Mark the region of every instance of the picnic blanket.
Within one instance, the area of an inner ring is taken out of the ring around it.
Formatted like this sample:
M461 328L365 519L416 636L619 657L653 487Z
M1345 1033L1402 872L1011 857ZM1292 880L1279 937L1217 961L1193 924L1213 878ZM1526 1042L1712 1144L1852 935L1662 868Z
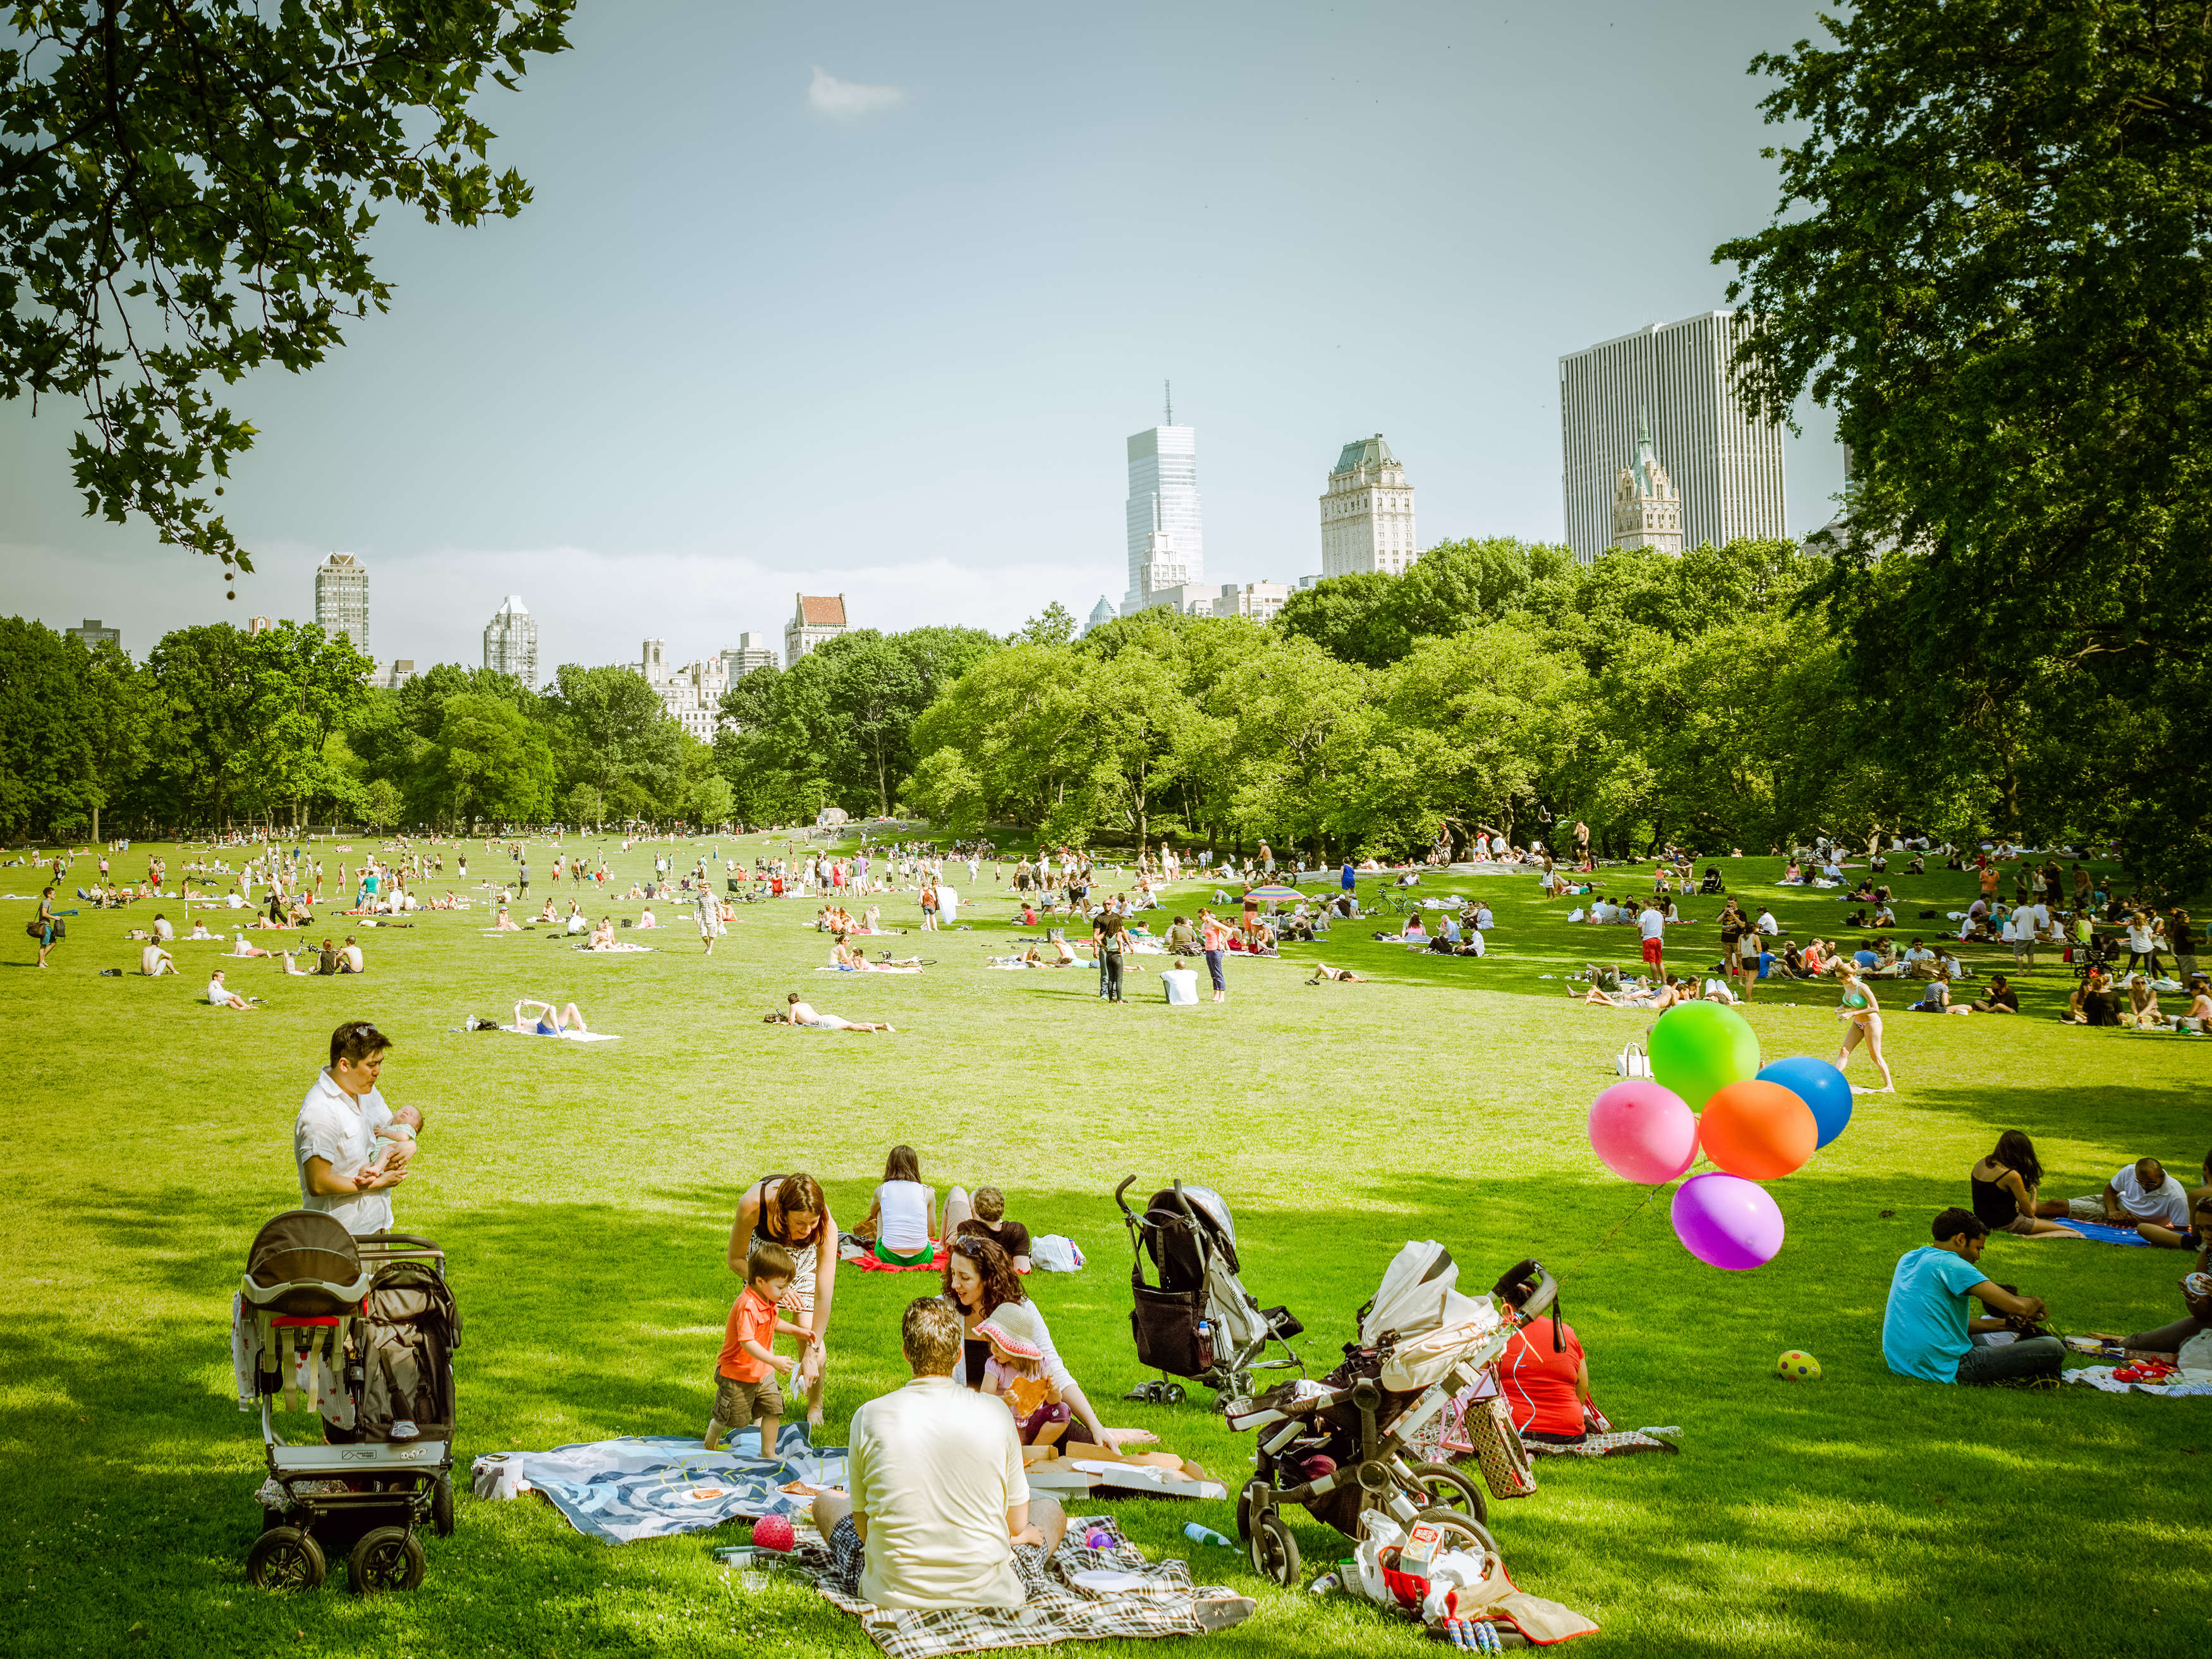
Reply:
M1534 1439L1524 1439L1525 1449L1532 1455L1571 1455L1585 1457L1609 1457L1652 1452L1680 1453L1680 1447L1669 1439L1659 1437L1679 1435L1682 1431L1675 1425L1589 1435L1579 1445L1549 1444Z
M617 942L611 945L596 947L582 944L574 947L579 951L595 954L629 953L650 951L656 948L627 942Z
M1036 1549L1015 1553L1029 1595L1024 1605L1016 1608L889 1609L839 1594L824 1583L831 1566L828 1547L811 1528L801 1530L791 1559L794 1573L813 1583L823 1600L860 1620L866 1633L891 1659L939 1659L939 1656L1069 1641L1205 1634L1194 1607L1199 1597L1233 1594L1216 1586L1194 1586L1188 1562L1177 1559L1150 1563L1126 1540L1111 1516L1070 1516L1060 1546L1040 1566ZM1076 1587L1075 1575L1097 1570L1128 1574L1139 1582L1110 1591ZM1113 1541L1104 1547L1089 1548L1079 1540L1096 1531L1104 1531Z
M2121 1394L2136 1393L2167 1397L2212 1395L2212 1372L2193 1370L2178 1370L2175 1382L2161 1384L2118 1381L2113 1375L2116 1370L2125 1368L2104 1365L2064 1370L2060 1379L2066 1383L2087 1385L2101 1392Z
M527 1036L551 1036L562 1040L586 1042L620 1040L619 1035L604 1032L580 1031L566 1029L555 1033L545 1033L535 1030L519 1030L512 1025L501 1025L495 1028L508 1034Z
M868 1251L855 1255L841 1256L842 1261L861 1270L883 1273L927 1272L943 1273L947 1265L947 1250L942 1243L936 1243L932 1259L927 1262L902 1265L886 1262Z
M2112 1226L2100 1222L2076 1218L2069 1216L2063 1224L2090 1240L2108 1244L2146 1248L2151 1247L2132 1229Z
M817 972L921 975L924 969L917 966L901 966L888 964L871 964L865 968L851 967L837 964L831 964L816 969Z
M843 1487L847 1479L844 1448L813 1449L805 1424L783 1424L774 1459L760 1456L757 1427L742 1431L715 1452L706 1452L697 1437L631 1437L562 1446L548 1452L496 1454L476 1459L472 1480L479 1497L512 1498L532 1489L541 1492L578 1531L611 1545L709 1528L732 1519L781 1514L804 1519L811 1510L811 1494L781 1490L789 1482L816 1487Z

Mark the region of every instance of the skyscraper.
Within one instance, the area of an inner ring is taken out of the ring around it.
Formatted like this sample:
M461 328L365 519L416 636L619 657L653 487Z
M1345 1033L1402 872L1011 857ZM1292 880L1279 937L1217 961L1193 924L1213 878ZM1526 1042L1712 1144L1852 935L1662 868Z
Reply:
M79 638L88 649L103 643L112 643L120 647L121 634L119 629L106 627L98 619L84 619L81 627L62 630Z
M1380 433L1345 444L1320 501L1323 577L1370 571L1401 574L1418 556L1413 488L1407 483L1404 471Z
M369 619L368 582L365 566L351 553L338 552L329 555L315 571L315 619L327 638L347 637L359 652L369 653Z
M1129 491L1125 508L1128 579L1123 609L1132 612L1145 604L1147 566L1158 549L1155 534L1168 538L1168 550L1181 569L1181 583L1198 583L1203 576L1203 544L1200 502L1197 484L1194 428L1173 424L1171 398L1166 403L1164 424L1131 435L1127 441Z
M1646 328L1561 357L1559 364L1566 538L1583 564L1591 562L1612 545L1613 509L1622 459L1637 453L1640 414L1649 411L1650 434L1657 453L1668 458L1680 496L1683 545L1722 544L1737 538L1781 537L1787 533L1782 428L1759 420L1738 390L1730 356L1750 322L1741 312L1717 311Z
M738 645L725 648L721 653L728 680L732 683L757 669L778 665L776 653L767 635L748 631L740 634Z
M484 629L483 638L483 667L510 675L534 691L538 685L538 625L519 596L510 595Z

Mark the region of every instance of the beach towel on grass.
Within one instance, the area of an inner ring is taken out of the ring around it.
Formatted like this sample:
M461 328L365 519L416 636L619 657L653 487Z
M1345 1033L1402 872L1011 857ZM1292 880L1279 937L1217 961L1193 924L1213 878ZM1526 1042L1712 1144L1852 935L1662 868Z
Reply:
M919 975L923 971L920 967L901 966L887 964L872 964L865 969L832 964L817 969L817 972L891 974Z
M927 1272L942 1274L947 1267L947 1251L942 1243L935 1244L933 1255L930 1261L904 1265L886 1262L870 1252L842 1257L844 1263L866 1271L889 1273Z
M509 1454L478 1458L473 1474L479 1495L514 1496L531 1487L541 1492L578 1531L611 1545L709 1528L729 1520L781 1514L803 1519L811 1511L811 1496L781 1491L790 1481L842 1488L847 1482L845 1448L813 1449L805 1425L787 1422L780 1428L775 1459L759 1456L757 1427L741 1431L716 1452L706 1452L697 1437L631 1437L562 1446L548 1452Z
M495 1028L510 1034L526 1036L551 1036L562 1040L587 1042L602 1041L620 1040L618 1034L563 1030L556 1033L546 1033L535 1030L519 1030L512 1025L501 1025Z
M2116 1245L2151 1248L2133 1229L2111 1226L2101 1222L2086 1220L2069 1216L2063 1224L2094 1242Z
M1599 1458L1655 1452L1680 1453L1680 1447L1664 1437L1680 1435L1680 1426L1669 1425L1590 1435L1580 1444L1566 1445L1547 1443L1534 1439L1524 1440L1525 1449L1533 1455L1569 1455Z
M824 1583L831 1565L828 1548L811 1528L801 1529L791 1560L796 1574L811 1582L826 1601L859 1620L870 1639L891 1659L939 1659L939 1656L1064 1642L1204 1634L1194 1606L1199 1597L1232 1594L1219 1587L1194 1587L1188 1562L1177 1559L1150 1563L1124 1540L1111 1516L1070 1516L1063 1541L1039 1570L1036 1550L1016 1552L1016 1564L1024 1578L1029 1599L1020 1608L973 1607L928 1610L885 1608L836 1593ZM1097 1569L1135 1575L1143 1582L1115 1592L1096 1592L1073 1587L1074 1575ZM1106 1548L1087 1548L1079 1540L1092 1529L1104 1529L1115 1541Z

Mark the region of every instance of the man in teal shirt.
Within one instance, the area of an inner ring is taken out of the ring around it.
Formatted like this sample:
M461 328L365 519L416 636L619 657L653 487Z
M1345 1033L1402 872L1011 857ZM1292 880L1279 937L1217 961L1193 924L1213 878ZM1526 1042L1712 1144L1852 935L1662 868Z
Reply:
M2008 1328L2004 1317L1969 1317L1968 1297L1978 1298L1992 1314L2041 1320L2046 1309L2042 1298L2018 1297L1984 1278L1978 1266L1989 1230L1971 1212L1955 1207L1942 1211L1933 1221L1934 1244L1911 1250L1899 1260L1893 1275L1883 1328L1883 1351L1889 1370L1899 1375L1941 1382L1982 1383L2043 1376L2057 1376L2063 1368L2063 1346L2057 1337L2024 1337L2001 1346L1989 1343L1988 1334Z

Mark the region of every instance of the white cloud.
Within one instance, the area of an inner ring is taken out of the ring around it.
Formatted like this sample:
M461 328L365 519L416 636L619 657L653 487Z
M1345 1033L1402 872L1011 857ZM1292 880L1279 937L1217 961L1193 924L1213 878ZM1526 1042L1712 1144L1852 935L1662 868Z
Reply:
M840 80L818 66L815 66L808 92L808 104L816 112L836 119L856 119L899 105L906 100L905 90L896 86L867 84Z

